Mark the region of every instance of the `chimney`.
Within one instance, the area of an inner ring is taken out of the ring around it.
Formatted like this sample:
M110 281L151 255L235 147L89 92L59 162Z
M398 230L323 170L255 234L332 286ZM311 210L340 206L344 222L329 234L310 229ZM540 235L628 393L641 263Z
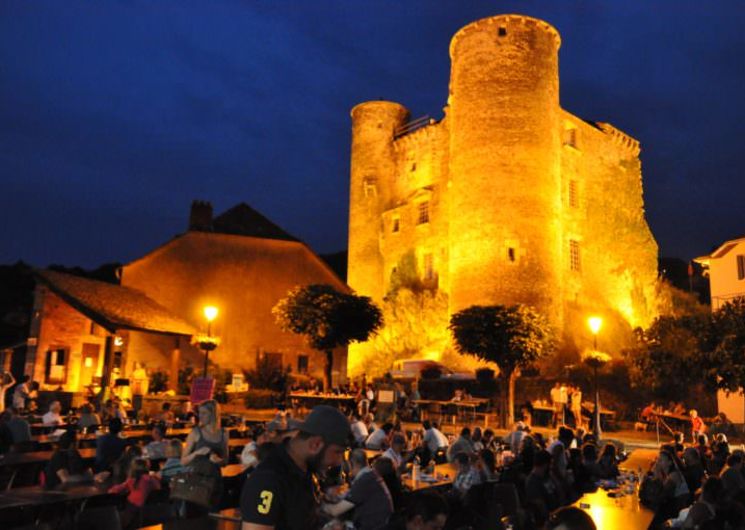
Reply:
M212 223L213 209L211 203L207 201L193 200L191 207L189 221L189 231L212 231Z

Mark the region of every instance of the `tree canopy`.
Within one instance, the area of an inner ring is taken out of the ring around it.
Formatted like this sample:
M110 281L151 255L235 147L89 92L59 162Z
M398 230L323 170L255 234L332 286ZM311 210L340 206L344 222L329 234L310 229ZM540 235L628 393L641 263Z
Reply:
M745 300L738 299L724 305L714 313L708 314L694 313L681 316L661 316L646 330L636 330L636 345L624 353L630 365L632 380L636 386L650 389L654 395L674 399L687 395L694 386L701 385L710 390L718 388L734 392L745 385Z
M514 378L517 369L526 367L548 354L553 349L553 341L551 329L543 317L529 306L521 305L506 306L496 305L492 306L472 306L452 315L449 328L452 332L458 351L476 356L483 360L496 363L500 369L499 377L503 380L501 402L502 414L499 416L504 426L513 422L514 403Z
M472 306L452 315L450 326L458 351L476 356L486 361L495 362L503 373L510 374L518 368L528 366L548 354L553 345L551 331L545 319L529 306L521 305L506 306L495 305L493 306Z
M382 326L382 313L369 297L340 292L327 284L313 284L302 287L297 287L289 292L288 296L278 302L272 310L276 320L282 329L305 336L310 347L327 353L326 382L330 388L331 376L332 350L338 347L345 347L351 342L364 342Z

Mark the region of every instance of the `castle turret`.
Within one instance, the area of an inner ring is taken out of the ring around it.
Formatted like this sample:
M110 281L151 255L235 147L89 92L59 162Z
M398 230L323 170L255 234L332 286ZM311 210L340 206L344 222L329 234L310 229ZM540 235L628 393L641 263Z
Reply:
M352 143L351 156L348 283L352 288L380 302L383 296L383 259L380 249L381 212L389 206L396 169L393 142L395 130L404 124L409 114L407 109L398 103L383 101L372 101L359 104L352 109Z
M448 117L450 132L450 312L475 304L507 304L519 302L531 304L559 325L561 321L561 291L562 257L558 62L559 34L553 27L542 21L523 16L505 15L480 20L466 26L456 33L450 44L451 68Z

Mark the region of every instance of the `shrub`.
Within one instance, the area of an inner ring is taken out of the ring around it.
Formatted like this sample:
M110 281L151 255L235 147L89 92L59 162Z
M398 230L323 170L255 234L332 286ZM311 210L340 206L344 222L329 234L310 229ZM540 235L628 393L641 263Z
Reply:
M261 409L274 408L281 398L279 393L268 389L249 389L245 398L245 404L246 408L255 409Z
M291 368L288 365L285 369L280 365L274 362L266 355L261 355L258 360L255 368L244 372L245 377L251 388L260 389L267 389L279 392L284 392L290 379Z

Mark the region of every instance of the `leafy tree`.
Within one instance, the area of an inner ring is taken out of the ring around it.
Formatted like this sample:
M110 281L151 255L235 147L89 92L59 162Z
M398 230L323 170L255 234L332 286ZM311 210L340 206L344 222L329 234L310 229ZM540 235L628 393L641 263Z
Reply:
M632 384L636 387L645 389L658 398L677 400L684 396L694 387L702 383L712 390L716 385L716 363L711 363L712 357L706 354L706 345L710 340L710 318L708 314L690 314L683 316L659 316L647 330L636 329L634 346L623 353L629 364Z
M280 300L272 310L278 323L284 330L305 336L310 346L326 353L325 379L326 390L330 389L333 360L333 349L347 346L351 342L364 342L381 327L383 321L380 309L367 297L339 292L330 285L314 284L293 289L286 298Z
M718 387L728 391L736 391L745 386L745 298L737 298L725 304L711 315L711 326L707 341L702 345L706 355L706 366L709 370L708 378L716 378Z
M552 332L544 318L529 306L521 305L507 306L496 305L492 306L472 306L452 315L449 327L453 334L456 347L460 352L473 355L483 360L496 363L499 367L501 409L503 413L499 416L503 426L512 425L514 416L514 383L519 369L526 367L548 354L553 348Z

